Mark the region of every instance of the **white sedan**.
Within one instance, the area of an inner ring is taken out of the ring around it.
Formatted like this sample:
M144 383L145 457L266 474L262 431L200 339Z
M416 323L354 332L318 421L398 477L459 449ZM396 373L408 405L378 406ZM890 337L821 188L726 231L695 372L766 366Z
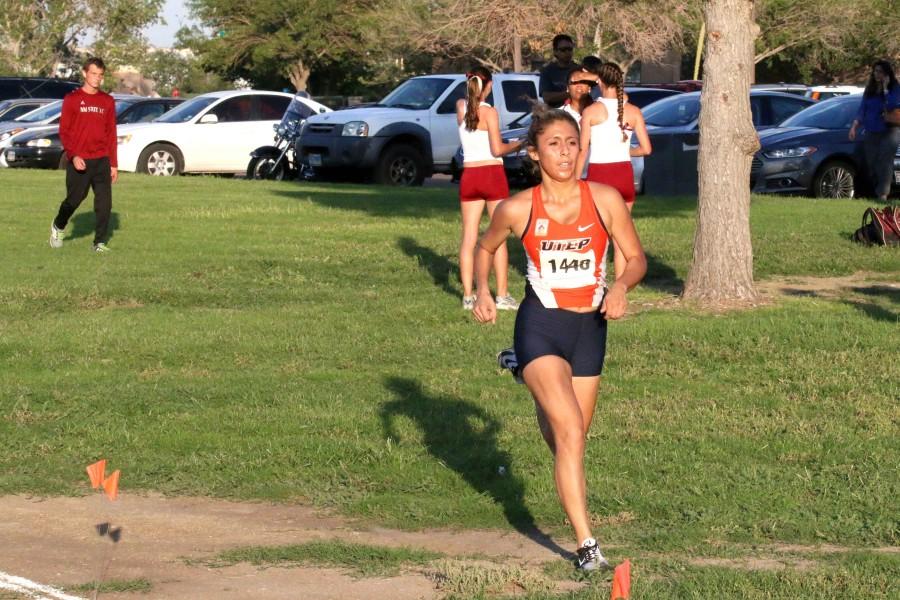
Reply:
M279 123L294 96L288 93L248 90L209 92L186 101L152 122L118 126L118 170L169 176L189 172L216 173L237 173L245 170L251 152L260 146L271 145L274 137L273 126ZM329 111L326 107L307 98L301 99L317 112Z

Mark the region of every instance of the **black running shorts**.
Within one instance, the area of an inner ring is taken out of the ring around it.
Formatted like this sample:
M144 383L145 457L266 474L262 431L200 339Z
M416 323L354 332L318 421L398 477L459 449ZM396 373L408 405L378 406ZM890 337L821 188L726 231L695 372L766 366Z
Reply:
M571 365L573 377L599 376L602 372L605 357L607 330L607 320L598 310L586 313L579 313L566 310L545 308L532 291L528 293L518 309L514 334L514 346L520 372L534 359L547 355L559 356Z

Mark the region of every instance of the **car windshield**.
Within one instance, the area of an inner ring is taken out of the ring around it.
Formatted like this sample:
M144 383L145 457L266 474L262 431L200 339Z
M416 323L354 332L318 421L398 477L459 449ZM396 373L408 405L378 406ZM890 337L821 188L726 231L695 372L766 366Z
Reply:
M115 102L115 107L116 107L115 111L117 116L121 115L124 110L133 105L136 102L132 100L124 100L116 99Z
M438 98L452 82L452 79L435 77L427 77L408 80L395 89L377 104L380 106L421 110L430 108Z
M186 101L154 120L154 122L177 123L184 123L189 121L195 117L201 111L217 100L217 97L207 96L199 96L190 100Z
M57 116L61 112L62 106L62 101L57 101L34 110L16 119L17 122L40 122Z
M781 123L779 127L804 127L833 130L842 129L849 129L857 113L861 96L857 96L853 99L846 97L822 101L793 115Z
M643 113L644 119L647 125L658 127L672 127L688 125L698 119L700 108L699 95L679 95L659 100L647 106Z

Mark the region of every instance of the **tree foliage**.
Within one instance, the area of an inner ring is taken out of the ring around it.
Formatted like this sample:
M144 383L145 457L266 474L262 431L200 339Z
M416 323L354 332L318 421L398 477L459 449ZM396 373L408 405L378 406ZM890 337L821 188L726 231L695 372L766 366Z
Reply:
M27 75L52 75L58 63L77 61L76 46L93 37L93 53L103 57L110 66L131 62L142 55L146 47L146 42L141 33L142 29L158 21L163 0L11 0L0 3L0 62L6 71Z
M311 70L325 63L344 60L357 60L362 49L362 32L371 17L374 0L274 0L253 3L244 0L191 0L192 9L203 25L216 33L198 48L207 66L229 78L243 77L256 84L287 79L299 90L305 90Z

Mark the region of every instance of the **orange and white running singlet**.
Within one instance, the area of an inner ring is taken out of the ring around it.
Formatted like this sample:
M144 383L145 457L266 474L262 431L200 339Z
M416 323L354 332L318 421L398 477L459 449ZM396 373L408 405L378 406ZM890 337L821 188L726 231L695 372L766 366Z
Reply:
M557 308L596 307L600 305L606 286L606 265L605 258L609 243L609 236L596 208L588 184L580 180L581 205L578 219L572 224L558 223L549 217L544 207L540 185L532 188L532 206L530 218L522 238L527 260L526 276L529 285L545 308Z

